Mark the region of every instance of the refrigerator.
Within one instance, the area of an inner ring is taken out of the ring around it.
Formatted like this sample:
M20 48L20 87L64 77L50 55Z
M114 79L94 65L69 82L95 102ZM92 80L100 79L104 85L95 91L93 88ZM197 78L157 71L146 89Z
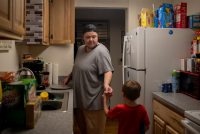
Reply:
M128 80L135 80L139 82L141 86L141 91L139 99L137 101L145 106L149 115L151 124L152 126L152 92L157 91L161 91L161 85L163 82L170 81L172 69L180 70L180 66L181 64L180 59L185 59L190 57L191 42L195 33L191 29L185 28L147 28L139 27L134 29L128 33L124 37L123 52L123 62L122 69L123 83Z

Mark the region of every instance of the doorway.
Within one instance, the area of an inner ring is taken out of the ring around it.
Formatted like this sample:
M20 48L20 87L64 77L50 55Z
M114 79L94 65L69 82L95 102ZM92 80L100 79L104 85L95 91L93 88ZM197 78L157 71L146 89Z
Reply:
M106 9L96 8L98 9L90 8L76 8L75 12L76 26L79 25L84 22L95 22L99 24L104 24L104 26L107 25L107 38L103 38L105 39L101 42L106 44L103 45L107 45L110 52L111 57L114 68L115 71L114 71L111 85L114 91L113 92L113 96L111 99L111 106L113 106L117 104L122 103L121 91L122 83L122 52L123 38L125 31L125 9ZM75 30L76 36L75 41L80 40L77 35L77 29ZM78 44L73 47L77 49ZM77 50L73 51L76 52L76 51Z

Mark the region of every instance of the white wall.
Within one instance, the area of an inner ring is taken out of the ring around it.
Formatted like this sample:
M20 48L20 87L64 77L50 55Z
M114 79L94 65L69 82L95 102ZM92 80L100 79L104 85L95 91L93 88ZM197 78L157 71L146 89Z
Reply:
M61 76L66 76L71 72L73 64L74 58L73 54L74 50L74 46L73 44L70 44L66 45L61 45L43 46L30 46L29 50L33 55L33 56L41 58L46 62L49 63L49 62L53 63L57 63L59 66L58 75Z
M127 8L128 6L128 1L130 0L75 0L75 7L89 7L96 8L100 7L109 8Z
M15 41L13 41L9 40L8 42L7 40L6 43L9 43L11 47L9 50L0 50L0 71L5 71L8 72L6 71L10 72L9 71L13 72L11 71L16 72L19 68L19 52L15 44ZM6 41L3 41L0 43L4 42L3 45L5 42ZM20 47L19 45L18 49ZM25 50L24 48L23 50Z

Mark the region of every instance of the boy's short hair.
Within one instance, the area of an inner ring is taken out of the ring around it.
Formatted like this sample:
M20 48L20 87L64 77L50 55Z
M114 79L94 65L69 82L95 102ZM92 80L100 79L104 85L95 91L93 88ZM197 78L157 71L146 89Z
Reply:
M130 81L126 81L122 88L122 90L124 94L124 96L130 100L136 100L140 95L141 86L140 85L137 81L129 80Z
M97 32L97 27L93 24L88 24L84 27L83 31L83 35L87 32Z

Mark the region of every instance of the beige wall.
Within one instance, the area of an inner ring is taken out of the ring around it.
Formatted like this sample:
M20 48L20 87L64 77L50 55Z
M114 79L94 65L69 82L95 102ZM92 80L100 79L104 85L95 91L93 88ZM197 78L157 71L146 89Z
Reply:
M109 8L118 8L116 7L121 8L127 8L128 6L128 1L130 0L75 0L75 7L89 7L96 8L100 7Z
M18 70L18 66L19 64L17 48L16 49L15 42L13 41L3 41L0 43L5 44L3 43L10 44L11 48L8 50L0 50L0 72L3 71L16 71Z
M74 47L73 44L69 44L67 45L55 45L47 47L45 46L30 46L29 50L33 55L41 58L46 62L57 63L59 66L58 75L61 76L65 76L69 74L71 72L73 64L74 59L73 52Z

